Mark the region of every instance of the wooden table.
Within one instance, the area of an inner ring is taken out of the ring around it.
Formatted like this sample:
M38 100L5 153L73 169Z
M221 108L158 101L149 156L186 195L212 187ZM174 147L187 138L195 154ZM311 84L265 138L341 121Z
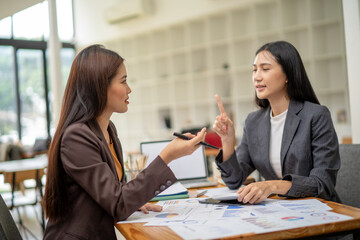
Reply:
M5 161L1 161L0 164L0 173L5 174L3 173L14 172L28 171L35 170L44 169L47 167L48 163L48 159L45 157L39 157L37 158L32 158L17 160Z
M334 210L330 211L354 217L353 219L340 222L330 223L318 225L285 230L259 234L251 233L239 235L225 239L244 239L255 240L278 239L307 238L312 238L317 239L316 236L325 235L354 232L355 231L360 231L360 208L356 208L341 204L316 198L320 201L326 204ZM116 225L117 228L126 239L160 239L182 239L174 232L169 228L165 226L142 226L146 223L129 223L125 224L120 224ZM190 191L190 197L197 192L195 191ZM315 199L313 198L303 198L306 199Z
M30 204L34 205L40 201L43 198L41 177L44 175L44 169L48 166L48 161L47 157L39 157L33 158L19 160L15 160L0 162L0 174L3 174L5 183L11 183L11 203L9 206L10 209L16 207L15 198L15 186L25 180L30 179L35 179L36 183L36 191L35 200ZM40 223L43 229L45 229L45 221L43 211L41 207L42 213L42 222Z

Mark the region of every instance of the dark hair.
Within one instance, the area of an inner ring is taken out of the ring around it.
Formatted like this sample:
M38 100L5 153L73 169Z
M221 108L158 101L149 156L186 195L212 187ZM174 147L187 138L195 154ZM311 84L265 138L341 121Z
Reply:
M117 73L119 66L123 63L124 59L115 52L106 49L100 45L91 45L78 53L73 62L70 72L64 95L62 105L59 122L48 152L49 164L48 163L44 200L44 208L47 217L53 221L61 220L67 212L69 206L65 178L65 172L60 157L60 145L63 133L70 124L77 122L85 122L96 119L103 111L106 105L107 99L107 90L110 84L111 80Z
M284 41L277 41L273 42L267 43L261 47L257 50L256 54L257 56L260 52L267 51L271 53L279 64L282 66L282 69L286 76L288 81L287 86L287 92L290 99L293 99L301 102L308 101L313 103L320 104L312 87L306 72L305 68L301 59L300 55L294 46L288 42ZM262 108L267 108L270 104L267 99L259 99L255 94L255 101L258 106Z

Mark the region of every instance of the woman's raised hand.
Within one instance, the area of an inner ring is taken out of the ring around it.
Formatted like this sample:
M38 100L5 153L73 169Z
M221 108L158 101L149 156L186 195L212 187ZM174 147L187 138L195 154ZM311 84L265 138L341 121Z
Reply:
M196 136L189 133L187 133L183 134L193 139L189 140L185 140L178 138L176 138L172 141L161 151L160 156L165 163L168 164L173 160L174 160L183 156L192 154L200 145L199 143L205 139L206 132L206 128L204 128L199 132L198 132Z
M222 102L220 97L216 93L215 97L218 107L220 111L220 115L217 116L213 126L214 131L221 137L223 144L226 143L231 143L233 146L235 142L235 131L232 120L229 118L225 110Z
M227 114L225 110L222 102L219 96L216 94L215 96L218 107L220 111L220 115L217 116L213 126L214 131L221 137L223 154L222 153L223 161L224 161L228 160L233 153L234 152L235 140L235 131L234 126L232 121Z

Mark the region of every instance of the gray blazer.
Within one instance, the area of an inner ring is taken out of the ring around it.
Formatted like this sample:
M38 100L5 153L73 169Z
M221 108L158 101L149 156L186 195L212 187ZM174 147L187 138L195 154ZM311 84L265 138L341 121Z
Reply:
M119 181L114 162L110 150L99 126L96 121L85 123L76 123L71 125L66 129L61 141L60 154L61 162L65 172L65 176L67 184L64 186L67 190L70 203L69 212L65 217L64 221L58 222L48 221L46 227L44 239L111 239L116 240L114 228L114 221L119 221L125 219L160 192L164 190L177 181L173 173L167 165L158 157L143 171L133 180L126 183L124 177ZM114 126L111 122L108 129L110 135L114 142L114 147L123 170L123 162L121 146Z
M300 102L291 100L286 118L281 145L281 160L283 180L287 180L292 181L292 186L285 196L292 197L316 197L339 202L340 200L335 190L336 179L337 173L340 167L340 160L338 142L336 133L334 129L329 110L324 106L307 102ZM269 156L269 148L271 127L270 120L270 108L259 110L249 114L245 122L244 133L240 144L229 160L222 162L222 151L217 157L216 161L221 173L222 178L229 188L233 189L238 188L256 168L266 180L274 180L278 179L270 163Z

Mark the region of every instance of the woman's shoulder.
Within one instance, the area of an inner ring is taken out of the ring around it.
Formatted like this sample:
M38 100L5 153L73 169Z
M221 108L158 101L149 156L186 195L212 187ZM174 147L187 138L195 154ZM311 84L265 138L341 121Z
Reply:
M313 124L328 122L332 122L331 115L331 114L329 110L326 106L306 101L302 102L297 102L291 103L290 107L289 108L289 112L295 115L301 119L306 122L310 122Z
M90 139L96 137L96 136L90 128L88 124L86 123L80 122L76 122L78 123L73 123L66 128L62 137L63 141L66 140L73 140L87 138L85 139Z
M261 116L265 116L268 113L269 109L270 108L263 108L256 110L248 114L248 115L246 119L246 121L255 121L259 119L260 119Z
M90 131L90 130L89 126L85 123L81 122L71 123L66 129L65 128L64 135L68 134L79 133L85 131Z
M327 114L329 113L329 109L324 105L322 105L306 101L304 102L303 103L303 110L305 114L312 115L318 115Z

